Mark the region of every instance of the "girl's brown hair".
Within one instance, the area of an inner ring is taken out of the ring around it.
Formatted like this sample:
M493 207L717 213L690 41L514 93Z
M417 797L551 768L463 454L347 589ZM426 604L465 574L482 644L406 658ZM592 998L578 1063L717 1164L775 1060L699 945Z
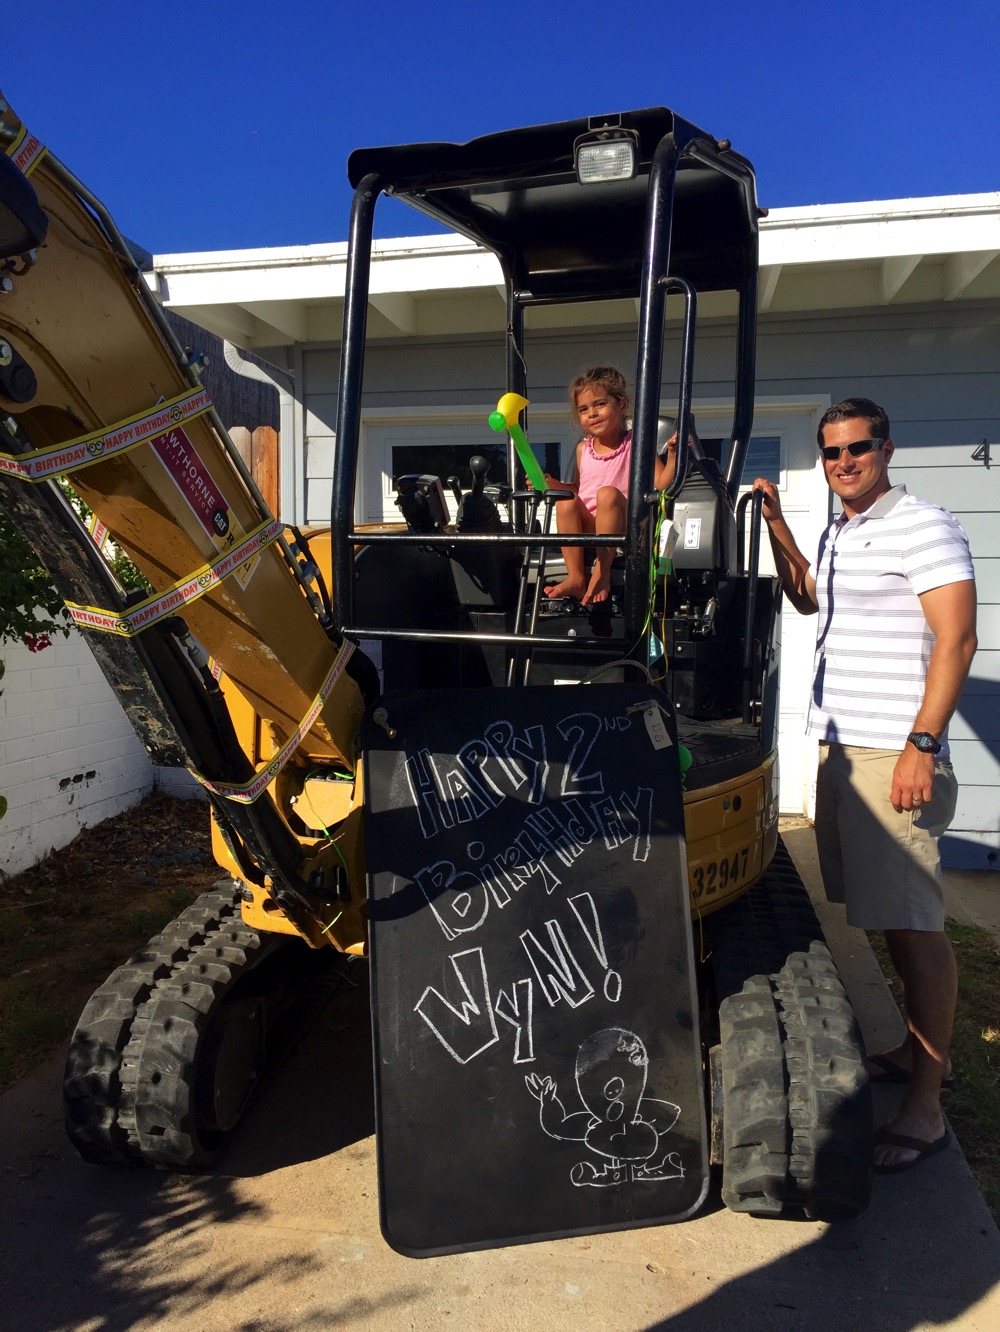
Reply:
M568 387L568 398L571 411L571 419L575 425L578 420L577 395L587 387L600 387L612 397L622 404L624 410L628 411L629 403L626 379L620 370L613 366L598 366L583 370L572 380Z

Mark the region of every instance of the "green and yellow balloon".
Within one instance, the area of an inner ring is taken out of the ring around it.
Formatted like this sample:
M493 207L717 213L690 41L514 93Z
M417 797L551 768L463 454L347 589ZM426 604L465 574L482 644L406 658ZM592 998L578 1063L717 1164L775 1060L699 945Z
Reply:
M488 422L493 430L499 432L506 430L509 434L526 475L535 489L543 493L547 488L547 483L543 472L518 421L519 414L528 404L528 400L519 394L511 392L503 395L498 402L496 410L489 415Z

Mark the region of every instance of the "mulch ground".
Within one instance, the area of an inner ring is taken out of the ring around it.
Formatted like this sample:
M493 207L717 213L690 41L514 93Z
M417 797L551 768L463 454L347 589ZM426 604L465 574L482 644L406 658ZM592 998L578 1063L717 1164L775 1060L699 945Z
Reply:
M70 1034L87 999L113 969L223 875L211 856L208 804L156 794L123 813L81 832L73 842L23 873L0 882L0 1088L9 1085Z

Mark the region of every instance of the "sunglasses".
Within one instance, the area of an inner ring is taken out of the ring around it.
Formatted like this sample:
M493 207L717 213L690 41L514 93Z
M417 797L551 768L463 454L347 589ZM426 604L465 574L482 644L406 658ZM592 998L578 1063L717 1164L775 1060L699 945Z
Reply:
M846 446L840 447L831 445L825 446L820 446L820 452L823 458L828 461L837 461L845 450L853 457L861 457L880 447L885 443L884 439L875 438L856 441Z

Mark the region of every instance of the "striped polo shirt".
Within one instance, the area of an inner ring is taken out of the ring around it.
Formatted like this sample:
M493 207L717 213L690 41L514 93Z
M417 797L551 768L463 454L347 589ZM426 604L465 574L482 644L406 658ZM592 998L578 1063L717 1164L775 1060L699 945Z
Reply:
M921 704L934 637L924 617L918 596L934 588L975 578L968 540L958 521L946 510L914 497L900 484L881 496L868 511L851 518L842 513L823 534L816 566L809 571L815 576L819 612L813 684L806 733L824 741L875 748L902 749ZM941 736L942 756L948 753L947 734Z

